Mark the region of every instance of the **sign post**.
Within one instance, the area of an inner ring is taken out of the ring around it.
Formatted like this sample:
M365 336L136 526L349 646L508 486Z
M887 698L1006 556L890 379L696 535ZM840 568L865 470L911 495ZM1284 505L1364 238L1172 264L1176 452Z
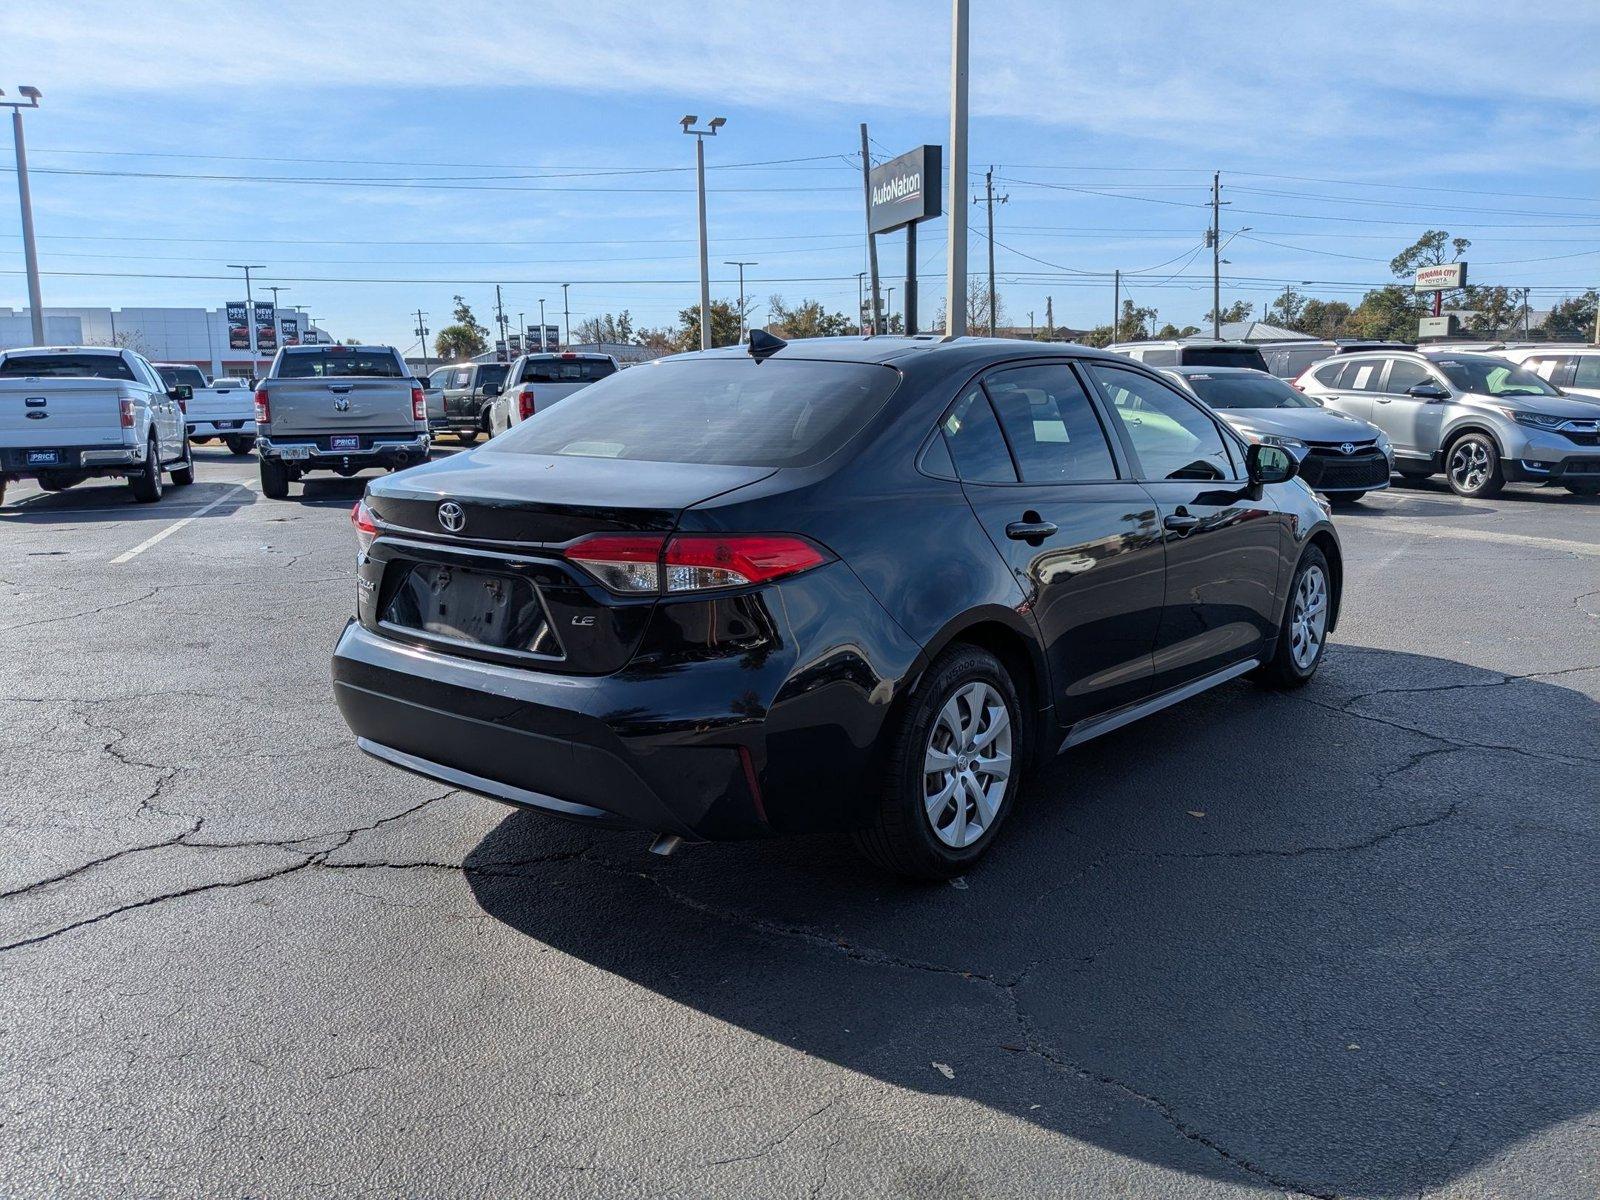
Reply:
M939 145L924 145L873 168L870 175L869 230L873 235L905 228L907 244L905 295L905 333L917 333L917 290L916 223L941 215L942 209L942 151Z

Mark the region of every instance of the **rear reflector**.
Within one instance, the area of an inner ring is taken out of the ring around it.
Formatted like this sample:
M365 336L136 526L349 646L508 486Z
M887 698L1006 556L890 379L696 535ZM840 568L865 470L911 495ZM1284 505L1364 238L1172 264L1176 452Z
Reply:
M686 594L760 584L796 574L831 561L831 556L802 536L781 534L745 535L683 534L667 540L647 535L600 534L585 538L566 550L566 557L584 568L610 590L623 594Z
M268 394L265 388L260 388L255 393L254 399L255 417L258 424L270 423L270 406Z

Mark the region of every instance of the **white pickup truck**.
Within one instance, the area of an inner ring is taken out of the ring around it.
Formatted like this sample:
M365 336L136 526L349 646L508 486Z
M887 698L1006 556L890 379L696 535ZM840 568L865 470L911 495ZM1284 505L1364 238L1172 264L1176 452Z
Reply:
M514 361L506 373L505 382L490 411L489 432L493 436L600 380L617 373L621 368L614 356L600 353L554 352L524 354Z
M173 485L189 485L194 479L183 408L191 394L188 385L168 386L147 359L131 351L112 347L66 346L0 350L0 504L8 482L33 477L46 491L60 491L91 477L125 477L135 500L151 503L162 496L162 470L169 470Z
M220 438L234 455L246 455L254 448L256 433L252 388L243 380L220 377L208 382L199 368L189 364L155 363L155 367L169 387L184 384L192 388L192 396L187 405L187 432L196 444L208 443L213 438Z

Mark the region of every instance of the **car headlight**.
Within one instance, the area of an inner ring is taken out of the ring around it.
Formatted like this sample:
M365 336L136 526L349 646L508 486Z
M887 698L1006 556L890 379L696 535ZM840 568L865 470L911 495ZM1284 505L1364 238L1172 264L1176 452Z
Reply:
M1297 456L1303 456L1307 450L1306 442L1291 437L1276 435L1256 435L1255 439L1262 444L1275 446L1289 451Z
M1379 430L1375 444L1386 457L1392 461L1394 456L1391 442L1387 435L1383 432Z
M1548 429L1556 429L1569 418L1510 408L1500 408L1502 412L1517 423L1537 428Z

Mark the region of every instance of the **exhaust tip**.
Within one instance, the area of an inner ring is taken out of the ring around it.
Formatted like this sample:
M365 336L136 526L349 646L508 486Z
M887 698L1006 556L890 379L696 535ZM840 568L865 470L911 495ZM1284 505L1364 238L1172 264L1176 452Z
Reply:
M674 834L660 834L649 848L649 853L664 857L671 856L682 844L683 838Z

